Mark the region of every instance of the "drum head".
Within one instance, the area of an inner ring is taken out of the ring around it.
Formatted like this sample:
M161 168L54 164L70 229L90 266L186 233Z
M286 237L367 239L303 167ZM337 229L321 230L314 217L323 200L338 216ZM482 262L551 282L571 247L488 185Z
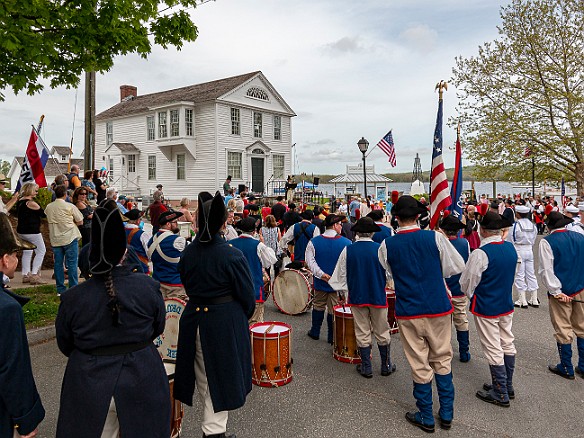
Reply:
M179 322L185 307L187 303L177 298L170 298L165 299L166 315L165 331L153 341L160 354L162 359L176 360L176 355L178 339L179 326Z
M274 281L273 288L273 298L276 305L282 312L293 315L304 312L307 308L310 301L310 295L311 287L306 277L299 271L290 269L281 271Z
M253 324L250 326L250 330L254 335L258 335L262 337L276 337L281 336L284 334L288 334L291 330L291 326L285 323L276 321L267 321Z

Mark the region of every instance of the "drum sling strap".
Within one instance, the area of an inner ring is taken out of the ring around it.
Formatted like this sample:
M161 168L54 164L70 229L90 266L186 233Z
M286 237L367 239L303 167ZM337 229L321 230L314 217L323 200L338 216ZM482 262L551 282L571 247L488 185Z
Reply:
M310 224L307 224L304 226L303 227L301 223L300 225L301 231L298 235L294 234L294 242L296 242L302 233L306 237L309 242L311 239L306 231L306 230Z
M133 238L138 231L140 231L140 228L133 228L130 232L127 238L127 244L130 245ZM149 260L145 257L141 255L138 253L136 253L140 261L146 265L148 265Z
M181 257L169 257L162 251L160 247L160 243L166 238L174 235L173 233L168 231L169 232L164 232L153 238L153 243L149 246L148 251L148 257L151 259L154 252L155 251L166 261L169 263L179 263Z

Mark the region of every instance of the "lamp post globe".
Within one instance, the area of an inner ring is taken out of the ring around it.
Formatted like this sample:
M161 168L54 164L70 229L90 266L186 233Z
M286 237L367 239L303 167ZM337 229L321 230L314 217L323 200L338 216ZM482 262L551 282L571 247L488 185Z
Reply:
M369 207L369 201L367 193L366 167L366 154L369 144L369 143L363 136L357 143L358 147L362 154L363 166L364 188L364 196L367 204Z

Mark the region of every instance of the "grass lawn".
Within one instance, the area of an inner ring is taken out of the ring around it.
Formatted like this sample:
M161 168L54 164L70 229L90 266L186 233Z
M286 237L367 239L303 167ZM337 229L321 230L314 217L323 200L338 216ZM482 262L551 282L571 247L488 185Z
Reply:
M60 303L60 299L57 294L55 285L45 285L33 287L16 289L12 290L16 294L32 298L23 308L25 324L27 329L37 328L53 324L57 314L58 308Z

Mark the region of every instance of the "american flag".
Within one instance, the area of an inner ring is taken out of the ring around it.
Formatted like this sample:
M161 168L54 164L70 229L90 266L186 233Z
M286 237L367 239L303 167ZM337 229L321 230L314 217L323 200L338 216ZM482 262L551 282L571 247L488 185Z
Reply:
M396 158L393 138L392 136L392 132L391 130L378 142L377 146L389 157L389 162L393 168L396 166Z
M524 157L527 158L531 157L531 156L533 152L529 146L526 146L524 152Z
M434 229L440 217L441 212L451 205L452 201L449 192L448 182L444 166L442 154L442 146L443 102L440 97L433 143L432 166L430 180L431 193L430 198L430 228Z

